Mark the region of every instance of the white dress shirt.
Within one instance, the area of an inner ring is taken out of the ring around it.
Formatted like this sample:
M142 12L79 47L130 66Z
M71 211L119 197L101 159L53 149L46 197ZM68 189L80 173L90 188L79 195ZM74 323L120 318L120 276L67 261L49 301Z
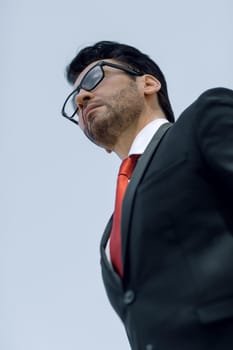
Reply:
M148 145L156 132L157 132L161 125L168 122L168 120L164 118L159 118L152 121L145 126L137 135L132 144L128 155L136 154L140 154L144 153L145 150Z

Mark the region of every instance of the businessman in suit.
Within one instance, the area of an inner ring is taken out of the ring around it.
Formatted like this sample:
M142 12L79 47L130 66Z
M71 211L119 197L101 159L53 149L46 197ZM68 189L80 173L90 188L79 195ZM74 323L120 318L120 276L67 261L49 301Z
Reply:
M204 92L187 108L175 122L168 96L165 78L158 66L151 58L131 46L103 40L80 51L72 61L67 70L68 81L74 84L74 89L65 102L62 112L64 116L79 125L89 139L110 153L115 152L123 161L133 154L140 154L124 195L121 209L118 248L118 261L113 258L115 247L111 248L111 238L115 213L108 223L101 241L101 263L103 280L110 302L124 324L132 350L233 350L233 91L225 88L215 88Z

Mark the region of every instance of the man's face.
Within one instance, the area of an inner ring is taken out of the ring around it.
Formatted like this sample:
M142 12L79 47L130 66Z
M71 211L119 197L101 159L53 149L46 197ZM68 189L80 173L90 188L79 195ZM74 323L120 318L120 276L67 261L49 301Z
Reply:
M104 66L104 78L93 90L89 91L81 89L75 100L79 108L78 112L79 116L79 124L81 128L89 138L99 145L110 151L114 150L115 146L120 140L121 135L129 128L133 126L138 120L144 108L144 96L139 87L138 78L134 79L128 74L126 72L108 66ZM87 66L80 74L75 83L75 88L79 85L84 75L99 61L97 61ZM103 61L114 63L120 63L110 59L107 59Z

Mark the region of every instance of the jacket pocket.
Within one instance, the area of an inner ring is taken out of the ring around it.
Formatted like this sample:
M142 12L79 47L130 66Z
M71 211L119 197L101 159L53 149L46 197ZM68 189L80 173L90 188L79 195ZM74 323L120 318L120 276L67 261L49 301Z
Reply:
M215 322L225 319L229 318L233 318L233 297L232 297L213 302L206 305L198 308L197 311L199 318L202 323L206 323Z

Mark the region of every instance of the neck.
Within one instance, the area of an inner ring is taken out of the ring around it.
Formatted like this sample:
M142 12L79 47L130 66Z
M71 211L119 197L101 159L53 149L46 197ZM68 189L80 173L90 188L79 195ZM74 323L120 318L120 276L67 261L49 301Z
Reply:
M125 131L126 132L122 133L117 144L115 146L113 150L122 160L126 158L128 155L133 142L135 139L138 133L148 124L152 121L161 118L167 119L166 118L163 112L161 112L156 114L156 118L153 114L153 117L149 117L142 119L138 120L138 123Z

